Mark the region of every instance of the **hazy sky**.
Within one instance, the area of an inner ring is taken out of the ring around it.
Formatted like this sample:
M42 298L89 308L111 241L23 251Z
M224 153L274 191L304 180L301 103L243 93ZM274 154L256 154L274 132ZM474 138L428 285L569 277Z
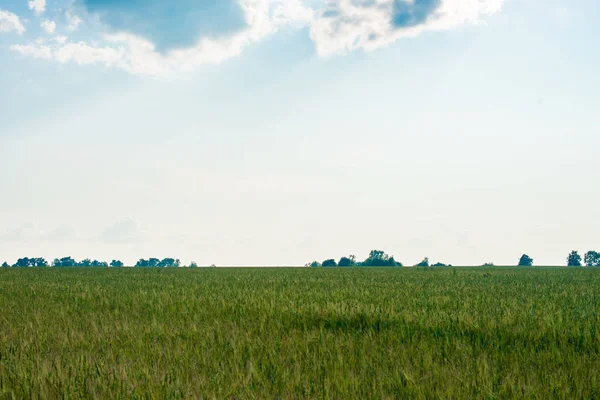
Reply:
M363 260L371 249L382 249L410 266L423 258L455 264L515 264L524 251L538 264L564 264L569 250L600 250L600 23L600 5L597 0L312 0L144 0L0 0L0 262L27 256L121 259L129 265L142 257L173 257L202 264L233 265L294 265L352 254Z

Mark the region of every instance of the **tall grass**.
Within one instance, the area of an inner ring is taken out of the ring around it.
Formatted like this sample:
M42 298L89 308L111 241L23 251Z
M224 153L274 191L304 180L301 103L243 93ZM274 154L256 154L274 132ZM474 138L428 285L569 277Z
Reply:
M434 270L373 269L212 269L136 270L132 269L72 270L42 269L0 270L0 393L9 398L101 397L106 398L511 398L600 398L600 271L585 269L463 269Z

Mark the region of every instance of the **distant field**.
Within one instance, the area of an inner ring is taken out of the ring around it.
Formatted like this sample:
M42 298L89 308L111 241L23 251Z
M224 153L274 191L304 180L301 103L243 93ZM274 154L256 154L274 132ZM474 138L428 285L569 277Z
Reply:
M0 269L0 398L100 397L105 398L412 398L600 398L600 269L491 268L422 270L395 268L357 269L206 269Z

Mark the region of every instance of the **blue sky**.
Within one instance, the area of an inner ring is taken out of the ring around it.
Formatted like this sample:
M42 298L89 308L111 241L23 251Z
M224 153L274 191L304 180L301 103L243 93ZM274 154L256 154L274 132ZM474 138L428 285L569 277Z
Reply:
M478 2L452 0L403 2L399 0L329 2L311 1L178 2L171 9L157 1L0 1L0 189L0 262L24 256L118 258L130 263L141 257L179 257L185 262L224 265L292 265L351 254L363 259L372 248L381 248L408 265L425 258L455 264L514 264L525 251L539 264L560 264L571 250L599 250L600 190L599 126L597 112L599 101L600 7L595 1L485 0Z
M188 47L193 45L200 36L222 35L241 30L245 27L244 13L237 2L232 0L183 0L175 1L153 0L134 0L130 1L112 0L85 0L81 2L82 9L88 13L97 14L103 23L116 32L125 30L144 37L156 45L158 50L165 51L180 47Z

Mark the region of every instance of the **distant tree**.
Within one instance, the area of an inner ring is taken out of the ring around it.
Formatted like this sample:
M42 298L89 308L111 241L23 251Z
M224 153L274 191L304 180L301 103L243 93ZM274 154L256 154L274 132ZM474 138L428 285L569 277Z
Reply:
M13 267L18 268L26 268L31 267L31 263L29 258L27 257L23 257L25 258L19 258L13 266Z
M32 258L24 257L26 258L22 258L18 259L14 266L15 267L21 268L34 267L47 267L48 265L47 261L43 258L37 257L39 258Z
M0 266L3 268L8 268L10 267L8 263L6 262L2 262L4 263Z
M415 265L417 267L429 267L429 261L428 257L425 257L421 262Z
M149 258L148 262L148 266L151 267L158 267L160 263L161 260L160 260L156 258Z
M567 260L567 265L571 267L579 267L583 264L581 264L582 258L578 253L577 251L573 251L568 255Z
M111 267L115 268L119 268L124 266L123 262L122 262L119 260L112 260L110 264Z
M179 267L180 265L180 259L166 258L158 262L158 267Z
M320 262L315 261L305 264L305 267L309 267L314 268L321 267L321 264L319 263Z
M525 254L523 254L520 259L518 265L519 266L532 266L533 264L533 259L527 255Z
M323 260L322 267L337 267L337 263L336 262L334 259L328 259L324 261Z
M91 262L91 266L94 267L100 268L101 267L105 268L109 266L109 265L107 262L103 261L94 260Z
M157 266L160 267L173 267L175 262L176 261L172 258L164 258L163 260L159 261Z
M384 251L378 250L372 250L369 255L370 256L359 265L369 267L376 267L397 266L402 266L402 264L396 261L393 256L387 255Z
M439 262L436 263L430 266L433 267L452 267L452 265L450 264L446 264Z
M149 267L149 265L148 260L142 259L139 259L135 265L135 267Z
M47 261L43 258L39 257L38 258L34 258L30 259L30 262L33 267L48 267L49 265Z
M341 267L348 267L355 266L356 264L356 257L353 255L348 256L350 257L341 257L341 258L338 263L338 266Z
M585 254L584 259L584 261L587 267L600 267L600 253L595 251L589 251Z
M365 265L369 264L370 265L386 262L389 257L384 251L378 250L374 250L370 251L369 256L363 263Z
M91 267L92 265L92 260L88 258L84 259L79 262L77 264L78 267Z
M493 267L494 265L494 263L490 262L484 264L481 266L486 267Z
M198 264L194 261L193 260L190 264L190 268L198 268Z
M73 267L77 266L77 262L71 257L64 257L60 259L55 259L52 264L55 267Z
M71 257L64 257L60 259L54 259L53 263L52 261L52 266L57 267L73 267L77 266L78 263Z

